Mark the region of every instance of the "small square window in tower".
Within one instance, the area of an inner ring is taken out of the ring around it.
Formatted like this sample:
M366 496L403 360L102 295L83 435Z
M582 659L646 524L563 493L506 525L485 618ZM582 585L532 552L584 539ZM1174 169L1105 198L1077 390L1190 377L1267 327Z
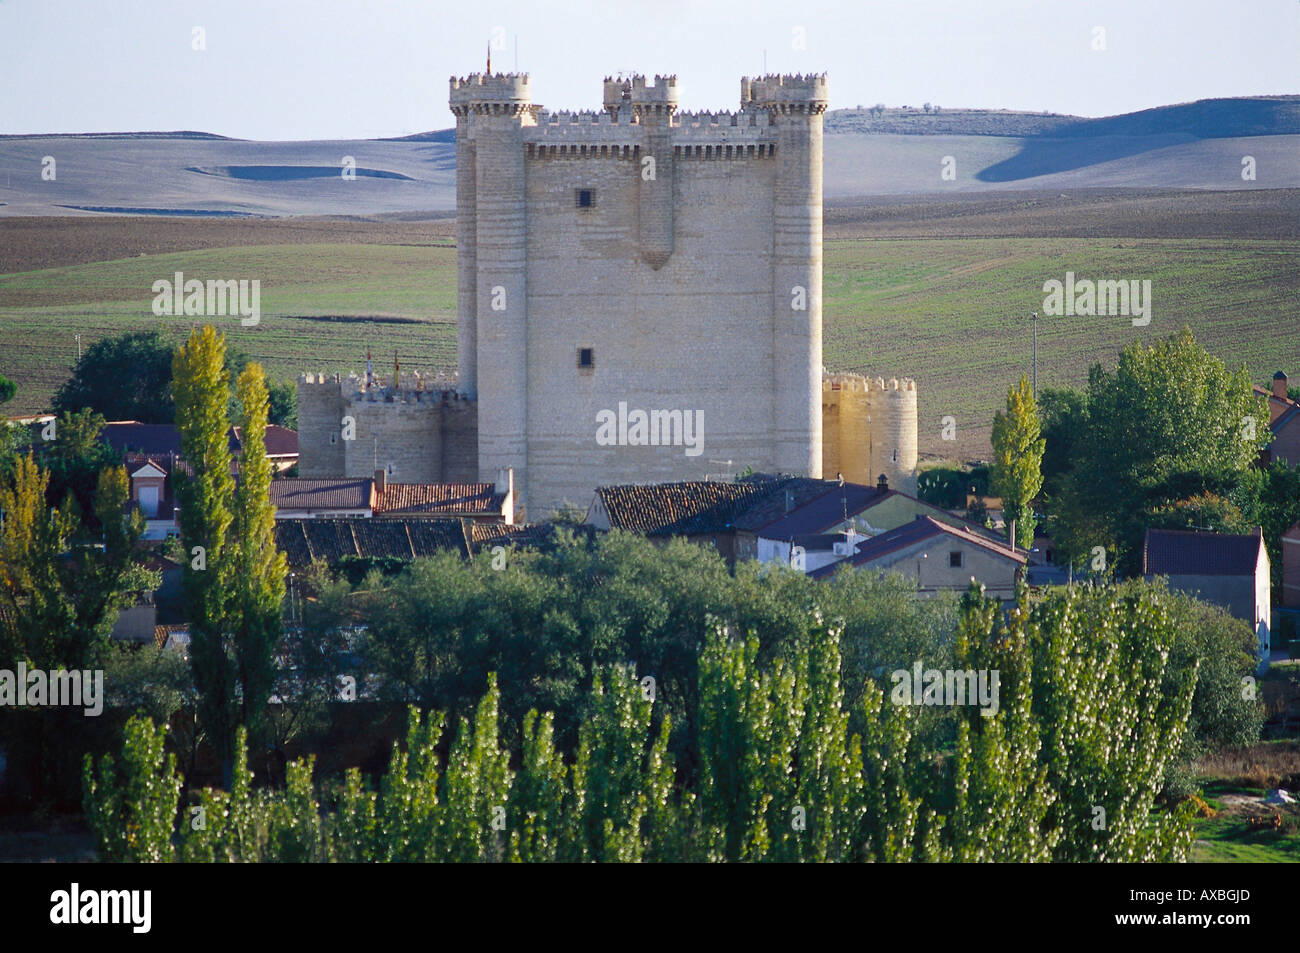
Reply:
M577 365L580 369L589 370L594 368L594 349L589 347L582 347L577 349Z
M949 566L955 568L960 568L963 564L963 553L960 551L950 551L949 556Z
M576 206L583 209L594 208L595 191L591 189L578 189L575 193Z

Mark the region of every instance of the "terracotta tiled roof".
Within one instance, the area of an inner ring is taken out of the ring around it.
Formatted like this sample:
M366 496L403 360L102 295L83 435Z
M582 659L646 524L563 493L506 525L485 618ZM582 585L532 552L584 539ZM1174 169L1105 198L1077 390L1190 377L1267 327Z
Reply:
M1009 545L999 543L970 529L960 529L927 516L923 516L909 523L866 540L858 546L856 555L810 572L809 576L820 579L833 575L842 565L863 566L892 553L930 539L944 536L974 545L994 554L1021 564L1027 563L1027 555L1017 550L1013 551Z
M698 535L728 531L749 502L769 491L769 484L695 481L687 482L599 487L596 492L608 516L611 527L653 536L668 535Z
M477 553L497 545L514 546L521 548L547 550L555 545L557 531L562 528L570 531L580 538L585 537L590 546L595 537L595 528L588 525L561 527L553 524L508 525L500 523L469 522L469 539Z
M175 633L183 633L188 632L189 626L185 623L180 624L158 625L154 626L154 641L157 648L161 649L165 648L168 636Z
M430 484L387 484L383 490L376 490L374 511L376 515L393 513L406 514L425 513L451 515L501 515L506 494L494 492L494 483L434 483Z
M270 501L276 508L296 510L366 509L371 506L373 480L367 478L341 479L282 478L270 481Z
M343 520L291 519L277 521L275 528L277 547L285 553L291 569L305 567L318 557L333 565L345 556L413 558L433 555L448 548L466 556L469 551L467 520L455 519L382 520L362 519Z
M299 452L298 445L298 433L291 429L272 424L268 424L263 442L268 456L275 457L297 456ZM242 453L242 440L241 427L231 427L232 450Z
M1143 550L1143 573L1153 575L1233 575L1254 576L1260 549L1264 544L1260 533L1242 535L1173 530L1149 529L1145 536Z

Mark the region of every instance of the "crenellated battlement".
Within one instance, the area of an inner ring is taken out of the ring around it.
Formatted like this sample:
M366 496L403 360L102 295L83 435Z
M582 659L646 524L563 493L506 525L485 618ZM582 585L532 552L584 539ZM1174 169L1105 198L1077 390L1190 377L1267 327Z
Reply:
M828 372L823 374L822 386L823 394L835 391L857 392L862 393L909 392L916 393L916 382L912 378L892 378L887 381L883 377L870 378L860 374L849 372Z
M518 115L532 108L530 74L522 73L496 73L490 74L474 73L462 78L450 77L450 107L458 119L471 113L482 115Z
M678 82L676 75L661 76L656 74L653 83L648 84L645 76L638 75L631 77L629 87L633 103L659 103L676 105L679 97Z
M298 376L299 393L314 393L341 400L347 403L365 402L370 403L409 403L429 405L466 399L458 390L455 378L448 379L441 375L431 380L418 373L403 372L399 374L397 386L392 386L391 376L373 374L371 387L366 389L364 377L352 372L345 377L339 374L305 373Z
M744 77L741 81L741 96L742 108L755 108L766 109L779 114L808 114L819 115L826 110L829 100L828 79L824 74L771 74L760 77Z

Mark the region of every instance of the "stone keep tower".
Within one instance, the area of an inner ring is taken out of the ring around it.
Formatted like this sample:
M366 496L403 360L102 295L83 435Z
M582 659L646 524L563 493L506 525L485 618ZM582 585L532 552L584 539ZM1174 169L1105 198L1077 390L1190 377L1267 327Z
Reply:
M739 112L680 114L676 77L606 79L600 112L550 114L533 103L527 75L475 74L450 81L450 103L457 125L459 391L477 402L479 475L512 465L520 493L535 518L566 501L585 506L597 485L701 478L722 460L761 470L821 476L822 116L828 104L825 76L770 76L742 80ZM618 441L598 439L600 415L619 416ZM703 442L685 447L679 422L692 413ZM635 425L638 411L665 424L646 437Z

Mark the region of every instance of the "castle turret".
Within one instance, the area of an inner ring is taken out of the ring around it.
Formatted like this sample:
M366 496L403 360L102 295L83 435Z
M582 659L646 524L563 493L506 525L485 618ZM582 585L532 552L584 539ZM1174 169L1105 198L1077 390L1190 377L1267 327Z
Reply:
M603 107L612 119L617 119L621 110L626 107L630 108L631 90L631 85L628 80L606 77L603 83Z
M822 260L823 116L829 102L826 76L771 75L742 81L742 111L767 110L777 134L777 162L773 227L774 357L775 391L782 396L775 409L775 466L780 471L821 477Z
M883 386L872 396L872 473L887 475L890 487L914 495L916 491L918 454L917 441L917 395L914 381L893 379L887 382L879 381Z
M469 174L473 174L473 225L458 224L459 315L461 356L458 360L463 390L478 397L479 472L491 478L501 467L514 467L518 486L526 492L527 420L526 178L523 128L535 125L538 107L532 105L530 81L526 74L474 74L450 82L450 105L457 118L458 160L464 139L472 142L472 172L458 168L458 203L469 190ZM478 394L478 379L493 381L491 390Z
M343 475L346 463L343 418L344 414L338 378L326 379L325 375L312 373L299 376L297 387L299 446L299 474L304 477L330 477Z
M653 86L647 84L644 76L632 77L630 85L630 102L636 121L644 127L644 142L638 184L638 223L641 257L656 271L671 258L674 247L674 168L671 121L679 102L676 76L656 76Z

